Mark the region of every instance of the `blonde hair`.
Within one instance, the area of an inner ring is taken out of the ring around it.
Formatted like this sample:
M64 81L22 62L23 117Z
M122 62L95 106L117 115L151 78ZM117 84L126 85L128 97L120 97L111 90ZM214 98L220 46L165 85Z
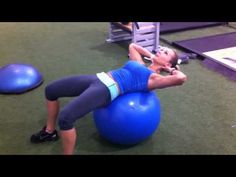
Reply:
M173 49L172 49L175 55L171 58L170 63L171 63L171 67L175 68L178 63L178 56L177 52Z

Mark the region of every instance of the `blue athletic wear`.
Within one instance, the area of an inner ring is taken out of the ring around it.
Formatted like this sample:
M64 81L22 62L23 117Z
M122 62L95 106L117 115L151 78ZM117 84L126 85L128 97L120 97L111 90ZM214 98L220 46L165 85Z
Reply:
M147 87L149 77L153 71L152 71L145 66L135 61L130 61L126 63L126 65L122 68L117 69L110 72L115 81L117 82L120 88L121 94L132 92L141 91L148 91L148 85Z

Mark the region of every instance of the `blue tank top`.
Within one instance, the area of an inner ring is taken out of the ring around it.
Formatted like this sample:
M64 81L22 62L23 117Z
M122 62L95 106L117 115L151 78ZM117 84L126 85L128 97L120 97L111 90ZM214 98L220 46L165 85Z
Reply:
M144 65L141 64L135 61L128 61L124 66L124 67L114 70L113 70L110 72L112 76L118 84L120 88L121 94L133 92L142 91L148 91L148 81L149 77L153 72Z

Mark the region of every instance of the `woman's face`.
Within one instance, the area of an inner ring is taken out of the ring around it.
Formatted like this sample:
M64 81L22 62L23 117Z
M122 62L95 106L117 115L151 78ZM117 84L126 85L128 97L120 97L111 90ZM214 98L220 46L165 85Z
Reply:
M168 65L168 66L170 65L171 67L171 62L172 58L174 58L176 54L175 53L172 49L166 48L162 48L156 53L156 57L154 59L155 62L160 65L164 66Z

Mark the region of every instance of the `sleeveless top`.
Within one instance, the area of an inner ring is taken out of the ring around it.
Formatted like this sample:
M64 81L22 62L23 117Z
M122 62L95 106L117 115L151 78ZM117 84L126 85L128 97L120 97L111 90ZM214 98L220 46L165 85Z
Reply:
M136 61L128 61L123 67L115 70L110 71L110 73L115 80L118 84L121 92L121 94L133 92L142 91L148 91L148 81L150 76L153 72L144 65L139 63Z

